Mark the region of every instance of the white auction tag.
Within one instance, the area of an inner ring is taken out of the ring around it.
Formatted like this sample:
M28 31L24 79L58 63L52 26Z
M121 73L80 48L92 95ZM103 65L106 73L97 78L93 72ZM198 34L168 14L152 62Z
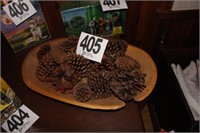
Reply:
M29 0L13 0L12 2L8 4L3 7L4 10L12 20L15 24L16 25L18 25L33 15L37 12Z
M97 62L101 63L102 58L108 42L108 40L100 37L96 36L83 32L82 32L79 39L76 51L76 53L82 55L86 58Z
M15 111L2 125L2 128L6 130L7 132L12 133L10 132L15 133L24 133L36 120L40 117L37 115L24 105L23 105Z
M103 11L117 10L124 9L128 9L128 7L125 0L100 0L100 3Z

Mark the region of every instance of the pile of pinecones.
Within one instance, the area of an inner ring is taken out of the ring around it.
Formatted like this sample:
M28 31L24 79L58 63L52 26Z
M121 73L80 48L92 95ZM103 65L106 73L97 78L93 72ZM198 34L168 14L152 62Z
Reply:
M86 59L82 56L76 54L76 48L79 38L75 36L69 36L66 40L59 44L54 46L54 45L45 44L41 46L41 47L37 53L38 65L36 71L36 77L42 82L48 82L52 84L56 90L62 93L71 94L75 97L76 100L82 102L86 102L91 99L97 99L109 97L113 94L120 99L124 101L128 101L132 100L137 94L145 88L145 74L142 73L140 69L140 64L130 56L125 55L128 45L126 41L119 39L110 39L108 43L101 63L96 62Z

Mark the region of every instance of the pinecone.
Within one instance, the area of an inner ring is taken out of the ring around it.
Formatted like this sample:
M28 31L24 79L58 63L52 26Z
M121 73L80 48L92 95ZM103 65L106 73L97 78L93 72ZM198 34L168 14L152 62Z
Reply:
M40 60L39 59L40 63L41 63L45 65L54 65L55 63L51 54L50 53L46 53L46 54L42 56Z
M116 74L115 70L109 70L103 69L105 70L101 70L100 73L103 78L108 82L115 78Z
M141 92L146 86L145 83L145 78L146 74L144 74L139 70L141 69L136 69L134 70L129 73L126 74L128 75L132 78L134 82L133 81L133 86L134 86L136 90Z
M112 95L112 90L111 92L109 84L102 84L101 86L91 87L92 93L93 91L92 98L95 99L99 99L106 98Z
M61 92L62 93L71 93L73 86L79 82L79 79L78 78L73 72L70 68L67 63L62 63L64 64L60 64L58 68L57 66L53 71L54 75L56 75L57 79L58 80L53 81L52 84L54 87L55 85L56 90Z
M80 82L73 87L73 95L77 101L84 102L86 102L91 99L92 93L91 89L90 88L87 84L87 83L84 82Z
M86 59L82 56L80 55L78 55L75 53L70 55L68 60L68 64L70 67L78 77L83 78L85 78L89 76L91 71L93 70L93 66L90 62L90 61Z
M53 59L56 63L60 64L64 62L66 62L67 58L68 58L68 54L64 53L66 52L58 46L53 46L50 51L51 54Z
M110 39L107 45L106 52L107 53L108 53L115 56L124 56L128 46L128 44L125 40L119 39Z
M58 78L52 82L52 85L55 86L56 90L61 92L62 93L69 93L67 94L72 93L72 89L74 85L70 82L64 79L66 78L62 77L60 78Z
M107 80L103 77L102 76L100 71L96 71L92 72L88 78L87 83L88 81L88 84L92 87L97 87L103 85L101 84L106 84L107 82Z
M93 92L93 98L96 99L109 97L112 93L110 89L110 85L108 84L108 80L110 80L110 78L106 79L107 78L102 77L102 73L100 71L98 72L99 71L95 72L91 73L92 74L88 77L87 82L91 88L91 89Z
M50 52L50 50L51 48L49 44L46 44L42 45L37 53L37 59L40 61L43 57L45 55L49 52Z
M125 71L127 72L122 71L118 73L118 77L114 80L111 83L111 89L115 95L119 98L124 101L128 101L133 100L134 96L135 96L145 88L144 80L144 76L146 76L139 71L138 70L140 69L135 70L130 72Z
M56 76L58 76L54 74L53 71L54 70L56 66L52 65L45 65L41 63L39 63L39 65L37 67L36 72L36 76L40 81L45 82L54 82L52 81L56 80Z
M127 71L131 71L135 69L139 69L140 68L140 64L135 60L131 57L126 55L122 57L118 57L115 62L115 65L118 70Z
M67 63L64 63L60 65L63 72L64 73L63 76L65 79L66 80L70 82L74 85L78 83L80 80L76 75L75 73L74 75L74 72L69 66Z
M94 63L95 68L99 70L105 70L103 69L113 70L114 68L114 59L108 55L104 54L102 59L101 63L97 63L99 62Z
M78 43L79 38L76 36L70 36L66 39L68 40L63 41L60 45L61 49L63 49L66 53L75 52L76 47Z

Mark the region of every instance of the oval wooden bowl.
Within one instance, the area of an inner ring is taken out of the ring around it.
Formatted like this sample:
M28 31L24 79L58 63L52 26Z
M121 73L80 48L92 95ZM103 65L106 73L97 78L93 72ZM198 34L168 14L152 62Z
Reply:
M113 95L111 97L103 99L93 100L88 100L90 101L84 103L80 102L77 101L72 95L73 94L64 94L57 91L56 91L50 83L47 83L41 82L36 78L35 73L37 66L38 62L37 57L37 51L40 49L41 45L30 51L30 52L26 57L23 63L22 68L22 76L25 83L29 88L43 95L63 102L87 108L95 109L108 110L112 110L119 109L125 106L126 105L124 101L119 100L118 98ZM157 78L157 72L156 67L153 61L149 55L147 53L140 49L136 47L130 45L128 46L127 55L131 56L135 59L141 64L141 68L142 72L146 74L145 80L146 84L146 88L140 93L135 97L134 96L135 101L140 101L146 98L152 91L155 85ZM53 40L46 42L51 45L56 45L66 39L67 38L61 38Z

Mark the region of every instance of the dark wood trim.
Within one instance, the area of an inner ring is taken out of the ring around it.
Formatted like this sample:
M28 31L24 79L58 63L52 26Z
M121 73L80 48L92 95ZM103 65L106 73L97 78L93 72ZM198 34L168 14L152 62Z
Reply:
M157 9L158 17L159 20L163 20L176 19L183 19L198 18L199 16L199 10L189 10L179 11L163 10Z

